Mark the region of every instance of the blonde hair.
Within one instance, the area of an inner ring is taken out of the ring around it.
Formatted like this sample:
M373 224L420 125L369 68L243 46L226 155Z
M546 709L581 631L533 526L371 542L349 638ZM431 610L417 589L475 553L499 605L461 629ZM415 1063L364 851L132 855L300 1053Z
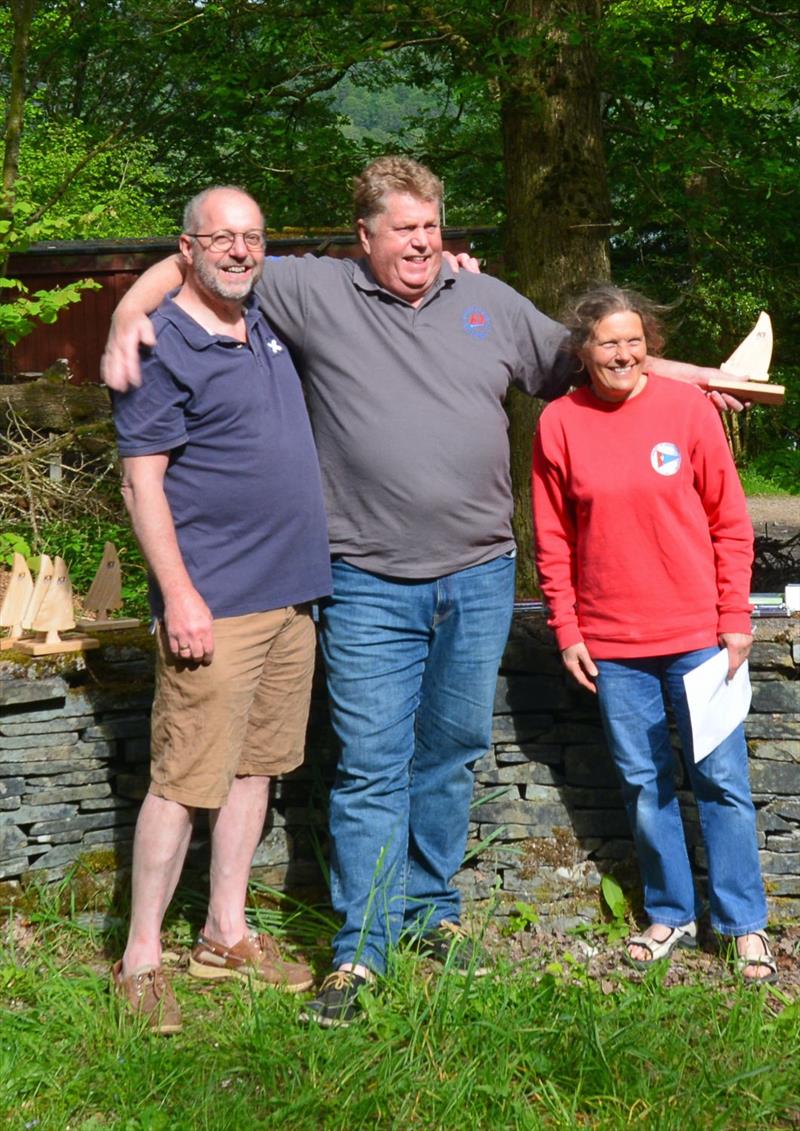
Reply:
M369 164L353 182L354 217L357 225L360 220L370 229L370 221L377 215L385 211L387 195L392 192L407 193L425 201L435 202L440 205L443 193L442 183L428 168L415 160L406 156L388 155L379 158Z

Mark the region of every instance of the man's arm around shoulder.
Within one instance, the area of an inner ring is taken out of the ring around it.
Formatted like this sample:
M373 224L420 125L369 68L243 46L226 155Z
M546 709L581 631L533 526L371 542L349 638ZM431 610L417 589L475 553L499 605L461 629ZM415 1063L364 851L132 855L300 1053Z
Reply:
M139 350L142 345L150 347L155 346L155 334L148 315L158 307L167 293L182 283L184 276L184 260L176 254L148 268L122 297L114 312L104 353L101 362L101 377L105 384L114 391L123 393L141 383Z

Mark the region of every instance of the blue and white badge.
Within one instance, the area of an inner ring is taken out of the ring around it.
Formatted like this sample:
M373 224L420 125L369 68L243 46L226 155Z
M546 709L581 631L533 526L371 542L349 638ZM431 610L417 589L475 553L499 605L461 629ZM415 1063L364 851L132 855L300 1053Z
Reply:
M681 455L677 445L671 442L659 442L652 448L650 459L652 468L661 476L673 476L679 471L681 464Z

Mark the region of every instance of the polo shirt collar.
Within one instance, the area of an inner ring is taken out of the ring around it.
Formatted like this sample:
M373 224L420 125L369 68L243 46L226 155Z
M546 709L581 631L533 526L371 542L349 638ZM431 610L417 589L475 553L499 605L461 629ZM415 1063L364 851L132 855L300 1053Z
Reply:
M359 289L367 293L380 293L401 304L412 306L410 302L396 295L376 281L371 271L367 257L352 259L354 285ZM443 260L438 277L424 296L421 306L427 304L440 290L452 287L457 279L447 262Z
M178 287L167 293L158 312L173 325L192 349L200 351L222 342L227 343L233 340L229 335L215 334L210 333L197 323L190 315L173 301L180 288ZM251 293L243 303L248 336L259 314L259 309L255 295Z

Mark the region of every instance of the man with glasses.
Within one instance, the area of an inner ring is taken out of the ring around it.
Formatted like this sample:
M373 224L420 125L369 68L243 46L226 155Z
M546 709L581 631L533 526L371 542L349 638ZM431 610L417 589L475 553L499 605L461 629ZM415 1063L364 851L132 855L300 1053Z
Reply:
M263 217L253 198L237 188L216 187L197 195L186 207L180 253L186 275L181 287L163 301L154 316L155 347L143 361L144 385L113 397L126 505L150 570L152 610L157 622L157 671L152 723L151 783L138 819L134 843L131 922L125 953L113 968L113 986L122 999L157 1032L174 1033L181 1028L179 1007L161 965L160 926L177 884L189 844L195 809L208 810L211 835L210 897L204 927L190 957L189 973L207 979L238 977L291 993L307 989L313 981L308 967L282 958L272 938L251 932L245 920L245 898L251 863L267 816L269 777L295 768L302 760L314 662L315 634L308 603L330 591L330 566L318 463L299 380L288 351L270 327L250 292L262 273L265 246Z

